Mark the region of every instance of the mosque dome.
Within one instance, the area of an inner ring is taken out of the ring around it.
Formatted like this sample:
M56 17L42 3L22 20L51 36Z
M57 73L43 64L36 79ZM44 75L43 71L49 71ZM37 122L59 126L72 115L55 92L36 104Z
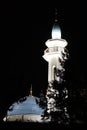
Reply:
M30 95L25 97L24 97L20 99L16 102L15 102L11 105L7 111L7 113L3 120L6 121L18 121L29 122L27 121L36 122L42 122L41 117L42 119L41 115L43 114L44 110L44 109L39 106L39 101L41 100L37 97Z

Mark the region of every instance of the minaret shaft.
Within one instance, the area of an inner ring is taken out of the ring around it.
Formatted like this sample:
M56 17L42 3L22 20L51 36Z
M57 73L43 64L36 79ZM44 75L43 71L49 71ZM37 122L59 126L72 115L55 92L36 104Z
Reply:
M54 57L48 61L48 82L54 81L55 79L55 74L54 69L57 68L58 64L58 60L57 56L55 57Z
M48 62L48 82L51 82L55 80L55 73L54 69L56 68L60 70L62 70L62 67L60 63L59 58L61 59L62 57L62 52L64 52L64 49L67 44L67 43L68 42L63 39L51 39L53 40L49 40L46 42L46 46L48 47L44 52L43 58Z

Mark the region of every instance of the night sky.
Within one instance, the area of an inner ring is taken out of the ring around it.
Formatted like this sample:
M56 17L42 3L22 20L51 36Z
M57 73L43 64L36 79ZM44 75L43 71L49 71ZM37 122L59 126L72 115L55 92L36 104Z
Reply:
M1 22L2 20L2 36L1 45L2 43L1 52L1 82L0 89L1 87L0 94L0 112L2 116L1 117L5 114L6 110L13 102L18 100L18 99L27 95L29 95L29 89L32 83L33 91L33 95L38 96L39 96L41 89L45 91L47 87L48 73L48 65L47 63L42 57L46 48L45 43L47 40L51 38L51 31L54 21L54 14L55 6L53 7L48 6L48 7L42 6L37 7L33 7L33 5L31 10L27 5L24 10L23 15L23 17L21 13L18 13L17 17L11 16L13 17L5 17L3 16ZM71 4L67 4L63 5L61 4L55 7L58 9L58 19L62 34L62 38L67 40L68 44L67 48L68 48L70 56L66 64L66 80L70 85L72 87L86 87L87 85L87 81L86 77L87 71L87 63L86 51L87 53L86 44L87 44L86 37L87 37L85 32L87 31L86 28L86 10L83 4L81 5L75 3Z

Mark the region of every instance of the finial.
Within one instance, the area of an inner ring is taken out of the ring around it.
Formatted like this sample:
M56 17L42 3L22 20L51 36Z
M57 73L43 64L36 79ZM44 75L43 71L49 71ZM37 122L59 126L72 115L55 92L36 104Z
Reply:
M31 84L29 96L32 96L32 84Z
M55 22L59 21L58 20L57 15L58 17L58 11L56 7L55 9Z
M54 39L61 39L61 31L60 27L58 23L58 16L57 18L58 14L57 8L55 8L55 20L53 25L51 35L53 40Z

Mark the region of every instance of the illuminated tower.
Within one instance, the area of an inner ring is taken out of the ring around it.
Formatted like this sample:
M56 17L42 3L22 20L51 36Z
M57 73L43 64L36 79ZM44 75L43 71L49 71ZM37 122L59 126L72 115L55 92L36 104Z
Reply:
M66 48L65 48L67 45L68 44L66 40L61 38L61 30L57 22L57 21L56 19L52 29L52 39L47 40L45 44L48 48L44 51L44 53L43 57L48 63L48 82L53 82L51 81L57 80L59 83L61 80L59 75L58 78L55 74L55 69L57 69L61 71L64 71L64 69L62 65L61 66L61 62L63 63L67 57L66 56Z
M66 47L68 44L66 40L61 38L61 30L58 24L58 20L56 18L53 26L52 29L52 39L48 39L45 43L45 44L47 47L47 48L44 52L43 58L48 62L48 86L46 94L47 102L47 108L46 112L45 112L51 121L57 121L59 123L63 123L68 122L69 116L67 110L67 105L66 100L68 97L68 91L66 87L67 86L64 86L65 79L64 78L64 70L65 72L64 64L66 60L68 55L68 51L67 51Z

